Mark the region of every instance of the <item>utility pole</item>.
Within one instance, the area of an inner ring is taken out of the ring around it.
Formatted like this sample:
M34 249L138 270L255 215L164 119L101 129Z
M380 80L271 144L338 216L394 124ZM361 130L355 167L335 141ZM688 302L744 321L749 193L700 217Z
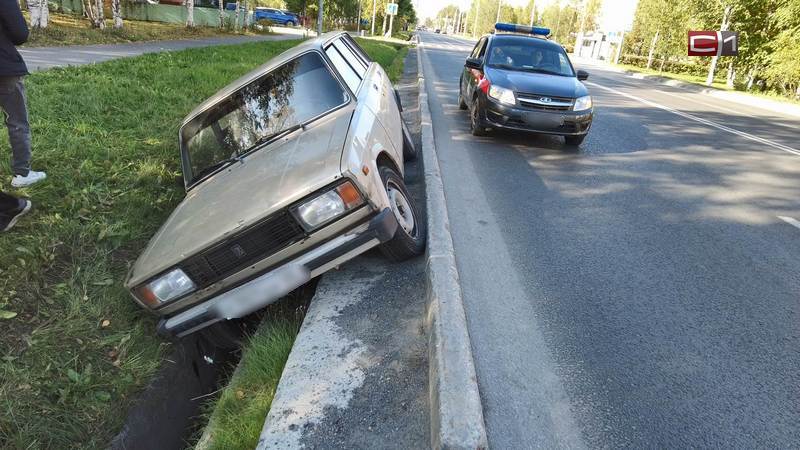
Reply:
M532 27L533 27L535 18L535 1L531 6L530 25Z
M376 0L373 0L373 10L371 24L371 35L373 35L374 37L375 31L376 11Z
M474 21L474 24L472 32L472 37L476 37L477 33L478 23L479 12L480 4L480 0L475 0L476 2L476 9Z
M358 17L357 30L357 34L360 35L360 26L362 11L362 4L361 0L358 0Z
M322 34L323 28L323 0L319 0L318 20L317 21L317 34L318 36Z
M496 23L500 22L501 14L501 10L502 0L498 0L498 5L497 12Z

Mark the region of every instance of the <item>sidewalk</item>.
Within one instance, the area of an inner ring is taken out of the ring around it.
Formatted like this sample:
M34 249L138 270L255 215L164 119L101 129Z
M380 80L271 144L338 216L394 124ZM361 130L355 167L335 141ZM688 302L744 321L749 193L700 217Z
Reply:
M77 46L23 48L19 50L26 62L30 71L40 71L56 67L75 66L102 62L115 59L165 51L175 51L191 48L248 43L249 42L286 40L303 38L296 34L273 34L261 36L242 36L211 38L192 40L161 41L124 44L112 44Z
M754 106L766 110L793 116L800 117L800 105L767 98L739 91L728 91L674 79L662 76L643 73L619 68L603 61L577 57L571 54L570 58L576 65L587 66L594 66L606 70L625 74L632 78L651 81L655 83L684 89L688 91L711 96L724 100L750 106Z

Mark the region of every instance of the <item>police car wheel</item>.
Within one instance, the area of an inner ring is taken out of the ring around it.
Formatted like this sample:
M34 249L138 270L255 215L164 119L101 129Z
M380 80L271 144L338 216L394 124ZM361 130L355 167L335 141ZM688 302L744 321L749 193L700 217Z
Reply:
M458 105L460 110L464 110L468 109L468 107L463 98L461 90L461 85L459 88L458 101Z

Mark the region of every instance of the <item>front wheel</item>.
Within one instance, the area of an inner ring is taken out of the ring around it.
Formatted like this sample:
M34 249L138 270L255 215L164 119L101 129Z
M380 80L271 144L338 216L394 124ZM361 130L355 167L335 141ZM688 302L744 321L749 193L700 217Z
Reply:
M416 159L418 155L418 151L408 130L404 122L402 123L403 139L403 153L404 161L412 161Z
M458 106L460 110L466 110L468 107L463 97L462 93L461 84L459 87L458 102Z
M479 114L479 104L478 99L475 99L470 110L470 131L473 136L486 136L486 129L481 120Z
M390 202L390 207L398 223L394 237L380 246L382 253L390 260L399 262L424 253L426 241L426 228L425 223L421 218L399 174L389 167L380 167L379 172Z
M585 133L584 135L570 136L565 136L565 143L568 145L573 146L577 146L581 145L584 140L586 136Z

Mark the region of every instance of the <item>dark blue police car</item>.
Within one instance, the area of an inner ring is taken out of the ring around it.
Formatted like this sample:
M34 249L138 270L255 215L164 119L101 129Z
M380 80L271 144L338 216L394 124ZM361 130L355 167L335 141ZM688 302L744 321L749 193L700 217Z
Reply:
M496 33L481 37L466 61L464 70L461 76L458 104L461 109L469 109L472 135L480 136L492 129L504 129L560 135L564 136L568 145L580 145L589 131L593 116L592 99L582 81L588 79L588 73L581 70L576 72L563 48L558 44L545 38L551 32L545 28L499 23L495 25Z

